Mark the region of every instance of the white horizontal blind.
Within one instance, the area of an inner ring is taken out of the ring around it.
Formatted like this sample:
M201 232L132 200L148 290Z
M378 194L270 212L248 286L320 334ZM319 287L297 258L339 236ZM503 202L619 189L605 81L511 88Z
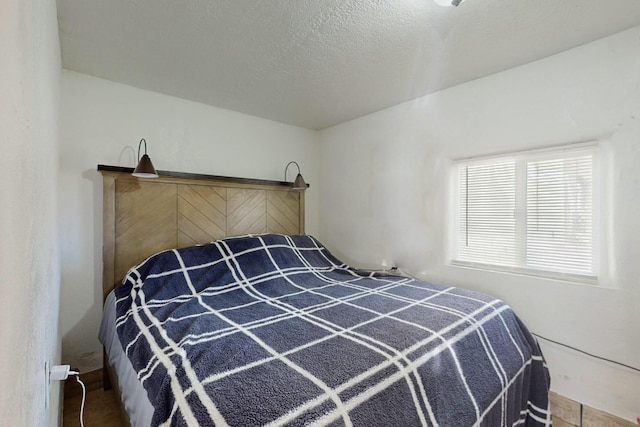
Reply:
M594 165L595 147L575 149L559 149L554 151L517 153L513 155L486 159L457 162L457 207L454 244L454 260L468 263L498 266L507 268L589 276L594 276Z
M593 272L593 154L588 154L527 162L527 233L526 258L528 267L553 271L589 275Z
M510 158L460 165L459 171L461 188L459 204L460 208L459 237L458 242L459 256L461 260L509 266L516 266L516 249L515 245L516 225L514 216L515 208L515 160Z

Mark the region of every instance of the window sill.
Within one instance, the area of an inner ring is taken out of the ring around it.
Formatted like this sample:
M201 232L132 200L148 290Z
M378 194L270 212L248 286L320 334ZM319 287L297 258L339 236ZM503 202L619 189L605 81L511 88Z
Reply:
M454 260L450 260L450 266L485 271L495 273L504 273L531 277L578 284L594 286L605 287L597 276L590 276L544 271L513 267L506 267L494 265Z

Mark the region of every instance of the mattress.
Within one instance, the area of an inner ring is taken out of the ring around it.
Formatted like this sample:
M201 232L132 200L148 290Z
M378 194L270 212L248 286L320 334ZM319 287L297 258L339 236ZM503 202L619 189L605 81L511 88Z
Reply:
M113 369L118 379L119 391L131 425L133 427L146 427L150 426L153 413L153 408L142 385L138 379L137 375L118 338L116 328L116 315L115 296L113 291L108 294L105 302L103 316L100 328L99 339L105 349L109 364Z

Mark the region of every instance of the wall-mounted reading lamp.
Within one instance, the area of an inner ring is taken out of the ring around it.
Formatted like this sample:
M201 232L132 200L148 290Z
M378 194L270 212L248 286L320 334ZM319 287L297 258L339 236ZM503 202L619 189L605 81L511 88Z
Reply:
M307 189L307 185L304 180L301 174L300 173L300 168L296 161L292 161L287 164L287 165L285 169L285 182L287 182L287 171L288 167L292 164L295 164L298 169L298 173L293 184L292 189L293 190L299 191L303 191Z
M158 178L159 176L156 171L152 163L150 158L147 154L147 146L146 141L143 137L140 141L138 149L138 160L139 162L132 175L136 177L143 178ZM145 146L145 150L144 155L140 159L140 149L143 142Z
M434 0L435 3L442 6L458 6L466 0Z

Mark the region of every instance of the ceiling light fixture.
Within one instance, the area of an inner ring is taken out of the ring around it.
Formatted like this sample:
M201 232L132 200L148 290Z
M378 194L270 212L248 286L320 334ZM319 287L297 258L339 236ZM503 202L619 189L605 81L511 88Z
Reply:
M144 138L140 140L138 151L138 158L139 162L132 175L139 178L158 178L159 176L156 171L151 161L150 157L146 154L147 148L146 140ZM143 142L145 146L145 152L141 159L140 157L140 149Z
M441 6L458 6L464 2L466 0L434 0L435 3Z

